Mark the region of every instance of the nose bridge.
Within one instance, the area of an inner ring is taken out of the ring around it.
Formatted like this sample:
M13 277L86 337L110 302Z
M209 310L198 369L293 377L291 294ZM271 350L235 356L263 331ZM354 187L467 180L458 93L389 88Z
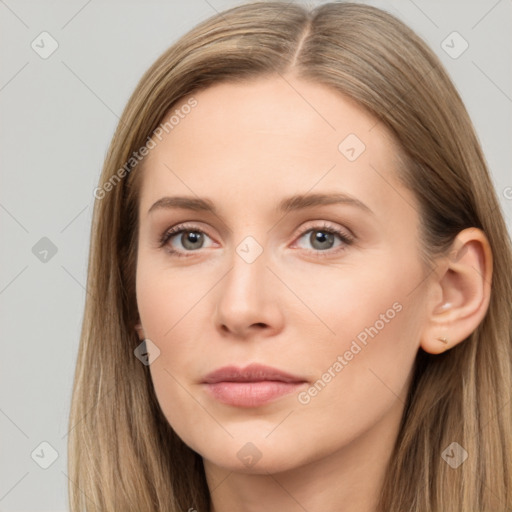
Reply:
M266 267L268 262L268 252L260 242L252 235L249 235L244 237L240 243L235 246L231 261L231 270L227 276L226 289L224 291L226 295L231 295L249 304L250 299L257 300L264 291L269 272Z
M268 281L274 277L267 267L271 255L263 245L264 241L260 242L252 235L246 235L234 248L230 262L230 270L223 281L217 306L218 322L233 331L240 332L254 324L265 324L270 325L276 323L277 319L272 310L277 302L271 296L275 291L275 287Z

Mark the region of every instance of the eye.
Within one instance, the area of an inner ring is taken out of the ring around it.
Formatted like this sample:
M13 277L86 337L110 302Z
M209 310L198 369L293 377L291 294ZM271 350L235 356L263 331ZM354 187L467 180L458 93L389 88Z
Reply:
M305 239L314 248L307 251L319 257L330 256L346 249L346 247L353 243L354 237L350 233L324 223L325 224L310 227L300 233L299 240ZM160 239L159 244L161 248L166 247L168 252L173 255L179 257L186 257L194 255L190 254L204 247L205 240L212 240L203 230L193 225L181 224L171 228L164 232ZM339 243L336 246L336 239Z
M345 249L348 246L353 243L354 239L353 235L327 224L310 227L300 234L299 240L305 239L313 248L312 252L321 257L331 255ZM339 243L335 245L338 238Z
M204 244L206 238L210 238L205 232L196 226L182 224L167 230L162 236L159 243L160 247L168 246L167 247L168 252L179 257L186 257L191 255L189 254L185 254L204 248L203 244Z

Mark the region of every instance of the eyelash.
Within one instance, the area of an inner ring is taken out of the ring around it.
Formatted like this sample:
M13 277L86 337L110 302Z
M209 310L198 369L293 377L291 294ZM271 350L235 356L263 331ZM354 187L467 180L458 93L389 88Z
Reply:
M325 223L321 225L313 226L303 230L298 234L297 238L299 239L309 232L317 231L330 234L337 235L341 241L343 245L334 249L320 250L309 250L308 252L313 253L317 258L326 257L335 255L344 250L354 242L354 237L346 233ZM159 248L165 247L173 237L186 232L196 232L209 236L206 232L194 225L180 224L169 229L162 234L159 241ZM183 253L177 250L167 247L168 254L178 257L191 257L195 251L187 251Z

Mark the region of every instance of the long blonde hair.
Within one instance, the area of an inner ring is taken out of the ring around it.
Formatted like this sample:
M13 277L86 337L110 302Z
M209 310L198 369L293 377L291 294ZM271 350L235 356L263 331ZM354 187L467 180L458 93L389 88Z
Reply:
M185 445L173 431L160 410L148 370L132 353L140 342L133 327L138 319L135 290L138 193L143 165L138 168L132 157L147 141L172 106L182 98L216 83L289 73L334 88L362 105L393 133L402 150L403 167L399 177L416 194L421 212L423 250L428 259L446 252L458 232L471 226L483 229L492 247L494 271L489 309L483 321L468 339L441 355L417 354L413 380L394 452L382 490L380 510L392 512L462 511L495 512L512 508L512 296L510 239L477 137L463 103L437 57L418 36L396 18L374 7L350 3L323 4L314 9L282 2L262 2L235 7L203 22L171 46L145 73L124 110L105 161L94 210L85 309L72 401L68 443L71 511L166 511L209 510L210 500L200 456ZM467 460L454 470L440 456L453 441L459 443L469 454Z

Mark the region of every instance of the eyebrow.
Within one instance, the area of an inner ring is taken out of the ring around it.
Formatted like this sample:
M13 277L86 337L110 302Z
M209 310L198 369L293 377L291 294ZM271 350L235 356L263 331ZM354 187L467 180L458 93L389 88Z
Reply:
M279 204L277 208L278 212L286 213L323 205L340 204L352 205L372 214L375 214L368 206L359 200L349 195L342 193L322 194L316 193L314 194L299 194L283 199ZM184 196L174 196L172 197L163 197L155 202L147 212L150 213L159 209L166 209L179 208L194 211L208 212L218 216L218 212L213 202L209 199L203 198Z

